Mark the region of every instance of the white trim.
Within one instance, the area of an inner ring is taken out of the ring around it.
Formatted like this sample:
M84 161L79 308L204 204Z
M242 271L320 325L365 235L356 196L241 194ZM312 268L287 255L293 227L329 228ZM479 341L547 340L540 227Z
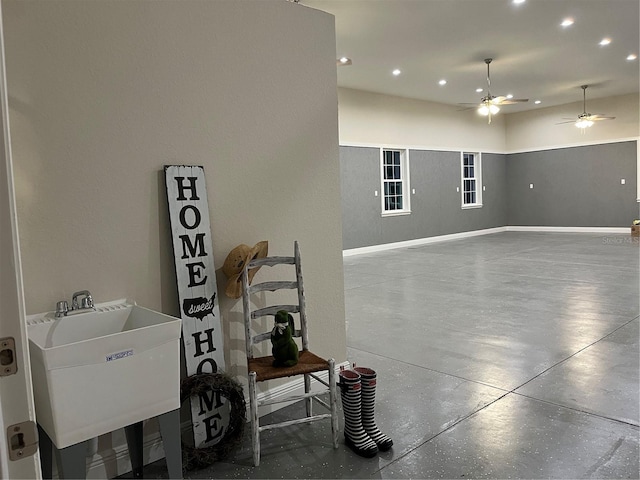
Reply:
M468 209L481 208L483 205L482 191L483 193L482 182L482 152L478 151L460 151L460 182L461 204L462 209ZM476 202L467 204L465 202L465 193L464 184L465 180L471 180L475 181L475 196ZM473 155L473 165L474 173L473 177L465 178L464 173L464 155Z
M410 215L412 211L408 210L400 210L398 211L394 211L382 212L380 216L384 218L388 217L399 216Z
M399 149L403 149L423 151L434 151L451 152L470 151L477 150L477 148L468 146L464 147L438 146L410 145L397 146L396 144L373 143L363 142L340 142L339 147L371 148ZM492 154L504 154L504 151L492 150L481 150L485 153Z
M118 476L132 471L131 461L127 443L125 443L113 446L109 449L104 449L90 457L87 467L87 473L86 478L110 478L114 471ZM146 465L150 464L165 457L162 439L159 430L143 437L143 464ZM57 468L53 469L53 478L58 478ZM189 421L186 428L190 429L191 424ZM181 429L185 430L185 425L181 425Z
M544 232L567 233L596 233L600 234L603 233L622 234L630 232L630 227L563 227L541 226L507 226L505 231L514 232Z
M407 247L416 246L447 241L496 233L505 232L507 227L496 227L487 229L464 232L437 236L405 241L377 245L343 250L343 257L369 253Z
M625 234L630 232L630 227L560 227L538 226L505 226L486 229L463 232L398 242L369 246L343 250L343 257L346 257L395 249L456 240L477 236L505 232L544 232L567 233Z
M380 167L381 196L381 217L401 215L407 215L411 214L411 199L409 163L409 148L393 148L379 147L380 159L379 163ZM401 176L403 208L399 210L385 210L385 201L386 197L385 190L385 183L394 179L385 179L384 154L386 151L399 152L400 156L400 168Z
M538 147L530 149L522 149L510 150L503 152L506 154L526 153L559 149L598 145L636 141L640 143L640 136L638 137L632 137L613 139L598 140L568 144L561 144L548 146Z
M87 478L106 478L108 472L115 472L120 475L131 471L131 463L127 443L112 447L109 455L105 455L106 450L96 454L89 460ZM300 377L293 380L258 394L258 401L269 400L275 400L293 395L300 395L304 393L304 379ZM165 457L161 435L159 430L143 438L143 457L145 466ZM259 417L263 416L288 406L291 402L271 405L259 408ZM192 422L188 420L181 423L181 433L190 432ZM336 365L336 374L340 371L341 367L350 368L350 363L346 361ZM328 372L324 372L318 375L323 381L328 381ZM57 472L54 467L53 476L57 479ZM245 398L247 405L249 404L249 399Z
M0 151L0 166L5 172L0 176L6 184L0 186L0 195L3 201L0 207L1 227L3 231L0 240L5 253L1 259L3 272L0 278L3 286L0 295L4 316L0 330L0 337L14 337L16 354L13 360L18 367L15 373L0 380L0 436L0 478L41 478L40 455L37 451L17 461L11 460L7 440L7 428L12 425L29 421L36 422L27 331L25 319L26 313L15 188L14 169L11 146L11 135L6 66L3 6L0 1L0 125L3 147Z
M634 141L640 142L640 136L636 137L626 137L610 139L605 139L576 143L558 144L525 149L486 150L482 150L482 153L493 154L508 154L525 153L550 150L586 146ZM340 142L338 146L343 147L376 148L401 149L424 151L440 151L447 152L474 151L473 147L430 146L420 145L408 145L400 146L393 144L374 143L362 142Z

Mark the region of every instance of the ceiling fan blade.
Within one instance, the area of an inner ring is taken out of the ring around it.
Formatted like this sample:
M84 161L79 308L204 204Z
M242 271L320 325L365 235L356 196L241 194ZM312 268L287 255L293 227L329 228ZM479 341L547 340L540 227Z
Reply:
M594 121L607 120L611 120L616 118L616 117L597 115L591 115L593 116L589 117L589 120Z
M507 99L501 102L500 104L503 105L507 105L519 103L524 103L529 101L529 99L515 99L511 98L513 99Z
M507 97L505 96L495 96L490 99L490 102L495 105L499 105L504 104L505 100L507 100Z
M565 121L556 123L556 125L565 124L574 123L577 121L575 120L567 120L569 121Z

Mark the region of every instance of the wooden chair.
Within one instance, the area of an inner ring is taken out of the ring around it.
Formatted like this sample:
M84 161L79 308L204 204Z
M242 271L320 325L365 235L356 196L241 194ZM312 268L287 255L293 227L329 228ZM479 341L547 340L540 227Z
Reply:
M294 244L294 256L276 256L254 259L244 266L242 277L243 289L243 303L249 388L252 441L254 466L258 466L260 461L260 433L266 430L326 419L331 421L333 447L338 448L338 424L337 401L334 358L324 359L309 351L309 343L303 282L299 248L297 240ZM268 322L268 331L261 333L254 333L255 320L267 316L274 317L279 310L284 310L292 314L298 313L300 328L295 330L294 337L301 338L302 347L297 365L290 367L272 367L273 356L254 357L254 346L266 341L271 352L270 336L273 322ZM304 394L271 400L257 401L257 382L295 376L304 376ZM258 415L258 407L274 404L304 400L306 408L306 417L283 422L261 425ZM289 265L295 267L295 281L271 281L249 285L248 278L248 271L257 267L272 267L278 265ZM252 309L251 295L261 292L275 292L279 290L297 290L297 304L287 305L270 303L268 298L276 295L264 294L266 307ZM328 409L330 413L313 414L312 407L313 400ZM311 392L312 379L322 384L320 391ZM328 371L328 382L319 377L316 373ZM317 396L329 392L329 404Z

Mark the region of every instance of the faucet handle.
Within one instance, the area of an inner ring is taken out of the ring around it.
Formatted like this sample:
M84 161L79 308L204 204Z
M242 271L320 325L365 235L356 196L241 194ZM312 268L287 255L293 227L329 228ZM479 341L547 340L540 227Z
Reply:
M69 303L65 300L61 301L56 302L56 308L55 315L56 317L60 317L65 316L69 309L68 304Z
M82 300L81 304L83 309L94 308L94 303L92 298L91 295L86 295Z

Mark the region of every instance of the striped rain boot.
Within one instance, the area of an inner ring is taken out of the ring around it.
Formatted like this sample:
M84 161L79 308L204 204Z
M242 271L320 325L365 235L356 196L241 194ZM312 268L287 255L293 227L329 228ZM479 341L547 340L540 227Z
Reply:
M392 447L393 443L392 439L380 431L375 422L374 415L375 401L376 379L377 375L375 371L371 369L362 367L355 367L355 364L353 370L361 376L361 406L362 424L364 429L369 436L376 444L380 451L387 451Z
M351 370L341 370L339 373L339 384L341 392L341 397L345 421L344 433L346 446L348 446L357 454L364 457L370 458L376 455L378 451L377 445L369 436L363 427L361 415L361 382L359 374Z

